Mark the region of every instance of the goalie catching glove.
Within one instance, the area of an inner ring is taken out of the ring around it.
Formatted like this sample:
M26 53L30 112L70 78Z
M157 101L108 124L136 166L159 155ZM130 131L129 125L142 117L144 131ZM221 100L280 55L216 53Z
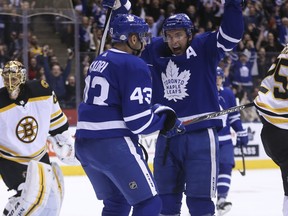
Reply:
M68 130L67 130L62 133L54 136L49 136L48 139L49 141L52 145L54 151L59 160L60 160L65 163L71 165L80 165L80 163L75 156L75 152L74 143L75 141Z
M159 115L160 116L164 114L165 116L166 114L166 119L164 123L164 126L162 130L160 130L160 134L161 134L167 138L170 138L177 135L185 133L186 130L184 125L182 123L177 117L176 113L175 112L172 108L158 104L155 104L152 108L154 113Z

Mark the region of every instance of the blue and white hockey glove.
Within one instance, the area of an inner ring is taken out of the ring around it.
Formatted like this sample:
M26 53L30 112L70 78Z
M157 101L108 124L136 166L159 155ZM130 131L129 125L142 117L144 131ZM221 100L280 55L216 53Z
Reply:
M160 134L168 138L170 138L177 135L185 133L186 130L184 125L182 123L177 117L176 113L175 112L172 108L158 104L154 104L152 108L153 112L159 115L165 114L166 115L166 119L164 123L164 127L161 131L160 129Z
M115 1L116 0L103 0L102 3L103 7L106 8L113 8Z
M237 139L236 146L247 146L248 144L248 140L249 142L248 137L248 135L247 130L245 130L237 132Z
M128 0L103 0L102 3L103 7L106 8L113 8L111 9L116 10L120 8L121 7L125 8L127 11L128 12L130 10L131 6L131 2Z
M239 5L244 9L246 7L247 3L247 1L245 0L221 0L221 3L225 5L234 4L235 5Z

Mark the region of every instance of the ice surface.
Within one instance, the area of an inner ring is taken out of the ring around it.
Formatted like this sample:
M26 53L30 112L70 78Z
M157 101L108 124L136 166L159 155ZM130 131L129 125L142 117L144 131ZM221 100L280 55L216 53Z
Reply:
M246 176L241 176L237 170L233 170L232 183L230 193L228 197L228 201L231 201L233 205L231 211L224 216L282 216L282 205L283 195L282 182L280 172L278 169L272 169L264 170L247 170ZM87 177L85 176L67 176L65 179L65 196L60 216L101 216L102 202L97 200L92 187ZM2 180L0 180L0 210L2 211L7 202L8 197L13 195L13 192L8 192ZM188 216L189 214L184 200L183 198L182 216Z

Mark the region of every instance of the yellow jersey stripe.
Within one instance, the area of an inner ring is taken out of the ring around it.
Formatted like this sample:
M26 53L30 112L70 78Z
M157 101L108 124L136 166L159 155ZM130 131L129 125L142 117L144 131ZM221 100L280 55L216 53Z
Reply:
M279 117L278 118L269 116L263 113L262 114L266 120L267 119L270 123L277 124L283 124L288 123L288 119L287 118Z
M62 110L60 109L51 115L51 119L52 119L61 114L62 112Z
M7 106L0 109L0 113L3 112L4 112L17 106L17 105L13 103L14 104L11 104Z
M53 96L50 95L48 96L42 96L33 98L29 98L28 102L29 100L29 102L33 102L37 101L46 100L50 98L51 97Z
M50 124L50 129L58 125L59 125L65 121L66 123L67 119L67 118L64 114L61 118L52 124Z
M274 108L270 106L267 104L260 102L256 100L256 102L255 100L256 105L260 107L268 110L275 113L288 113L288 107L280 108Z
M10 154L12 154L11 157L17 157L21 158L21 156L24 158L32 159L38 156L44 152L42 151L46 151L47 149L47 145L45 144L41 149L30 155L23 157L23 155L22 154L18 154L10 149L1 145L0 146L0 150L1 150ZM4 155L0 153L0 157L4 156L8 157L10 156Z

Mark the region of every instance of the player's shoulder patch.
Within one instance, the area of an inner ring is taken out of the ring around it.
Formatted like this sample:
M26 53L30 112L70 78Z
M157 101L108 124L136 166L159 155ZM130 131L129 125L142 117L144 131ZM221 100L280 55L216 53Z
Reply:
M41 80L41 84L44 88L48 88L49 86L49 85L45 80Z
M30 91L30 97L50 96L52 95L52 91L49 85L46 81L42 80L34 80L26 82L26 84Z

